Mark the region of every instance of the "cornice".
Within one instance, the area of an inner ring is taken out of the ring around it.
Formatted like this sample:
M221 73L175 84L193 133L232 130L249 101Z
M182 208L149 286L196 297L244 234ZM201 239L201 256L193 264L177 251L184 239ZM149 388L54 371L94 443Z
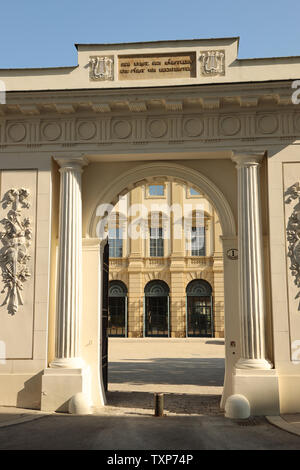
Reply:
M119 150L120 147L130 150L132 146L160 148L174 146L179 147L183 143L192 148L196 145L206 147L225 147L231 143L235 147L258 144L268 144L292 142L300 138L300 105L291 104L292 92L291 81L280 82L225 84L199 86L165 87L160 89L94 90L81 90L77 91L9 93L6 105L0 105L0 151L22 147L31 151L55 148L55 151L65 151L70 148L79 152L88 151L96 152L109 145Z

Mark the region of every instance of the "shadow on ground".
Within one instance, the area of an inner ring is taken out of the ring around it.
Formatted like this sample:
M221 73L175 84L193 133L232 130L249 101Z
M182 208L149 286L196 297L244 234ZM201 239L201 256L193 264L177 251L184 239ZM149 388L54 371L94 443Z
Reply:
M109 382L114 384L119 383L129 383L133 385L152 384L185 385L208 386L223 386L225 362L223 358L150 358L146 360L138 360L127 362L124 361L120 362L109 362L108 372Z
M182 414L191 414L220 416L224 414L220 407L221 395L204 395L190 394L164 393L164 410L167 412ZM152 410L154 413L154 394L147 392L137 392L109 391L107 394L108 406L132 409L134 410L139 409Z

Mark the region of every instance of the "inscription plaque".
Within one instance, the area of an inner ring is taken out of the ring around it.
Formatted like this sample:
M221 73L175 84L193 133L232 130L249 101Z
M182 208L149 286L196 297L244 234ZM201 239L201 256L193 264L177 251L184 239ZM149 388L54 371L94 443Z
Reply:
M194 51L190 53L185 53L142 55L134 55L118 56L118 70L119 80L131 80L150 79L185 78L196 77L196 55Z

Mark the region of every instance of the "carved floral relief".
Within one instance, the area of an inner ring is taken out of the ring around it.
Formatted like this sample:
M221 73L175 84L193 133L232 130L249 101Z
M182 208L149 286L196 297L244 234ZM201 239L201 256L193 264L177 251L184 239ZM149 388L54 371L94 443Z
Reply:
M23 187L19 189L11 189L6 192L1 202L3 210L8 209L7 215L0 222L5 230L0 233L0 239L2 243L2 247L0 250L0 266L2 273L2 279L4 286L1 292L5 297L1 305L7 305L7 310L10 315L15 315L19 308L19 306L24 304L22 293L24 284L30 276L28 262L30 258L29 251L32 236L31 223L29 218L23 216L23 209L27 209L31 206L28 201L29 195L29 191Z
M295 184L288 188L285 193L286 198L285 203L288 204L292 203L292 201L297 201L293 208L293 211L288 220L286 232L287 233L288 249L288 253L287 255L290 259L290 267L291 273L294 278L294 283L299 289L299 291L294 299L300 299L300 189L299 183L295 183ZM299 303L298 310L300 310L300 301Z

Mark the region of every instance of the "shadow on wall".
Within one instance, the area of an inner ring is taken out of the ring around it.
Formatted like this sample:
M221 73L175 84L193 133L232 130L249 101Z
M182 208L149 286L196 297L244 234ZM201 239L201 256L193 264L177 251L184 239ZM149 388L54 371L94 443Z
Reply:
M224 380L225 359L221 358L189 358L185 359L175 358L150 358L145 362L141 361L129 362L109 362L108 373L108 379L109 383L128 383L136 385L147 384L189 385L208 386L223 386Z
M42 371L31 378L24 383L24 388L18 393L17 398L17 402L16 406L20 408L26 408L40 410L41 404L42 379L42 378Z

